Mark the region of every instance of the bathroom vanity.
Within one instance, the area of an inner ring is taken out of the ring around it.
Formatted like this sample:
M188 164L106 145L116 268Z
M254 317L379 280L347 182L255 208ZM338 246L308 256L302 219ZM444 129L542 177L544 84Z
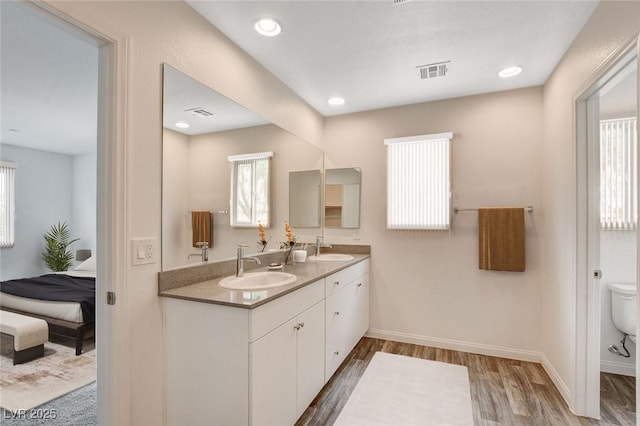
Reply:
M353 260L344 262L308 262L285 267L285 271L297 276L296 282L281 287L255 291L227 290L218 286L220 278L159 292L164 301L166 394L167 425L197 424L242 425L293 425L343 361L369 327L369 255L354 255Z

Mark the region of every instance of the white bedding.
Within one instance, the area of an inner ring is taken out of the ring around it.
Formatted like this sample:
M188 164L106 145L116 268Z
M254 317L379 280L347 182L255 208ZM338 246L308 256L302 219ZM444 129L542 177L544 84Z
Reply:
M77 323L83 323L83 316L80 304L76 302L70 302L50 301L28 298L0 293L0 306L35 314ZM73 270L71 271L58 272L57 274L62 274L74 277L96 277L96 271Z
M49 301L27 298L1 293L0 294L0 306L35 314L47 316L54 318L77 323L83 323L83 318L82 311L79 303L75 302L69 302Z

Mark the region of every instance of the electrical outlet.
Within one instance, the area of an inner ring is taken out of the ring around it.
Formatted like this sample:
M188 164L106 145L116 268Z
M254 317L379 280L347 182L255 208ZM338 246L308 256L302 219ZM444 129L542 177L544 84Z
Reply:
M157 262L156 238L149 238L147 239L132 239L132 253L133 257L132 260L133 265L151 264Z

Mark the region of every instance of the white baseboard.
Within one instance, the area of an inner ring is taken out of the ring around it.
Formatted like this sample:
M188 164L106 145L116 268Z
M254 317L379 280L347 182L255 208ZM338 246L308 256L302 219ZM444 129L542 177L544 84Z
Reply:
M540 352L515 349L489 345L438 338L376 329L369 329L365 335L369 337L419 345L459 351L518 360L540 363L543 356Z
M601 361L601 372L616 374L634 377L636 376L636 371L635 364L624 363L620 362L610 361Z
M573 412L571 402L571 392L553 366L543 353L541 363L544 369L549 376L556 387L572 412Z

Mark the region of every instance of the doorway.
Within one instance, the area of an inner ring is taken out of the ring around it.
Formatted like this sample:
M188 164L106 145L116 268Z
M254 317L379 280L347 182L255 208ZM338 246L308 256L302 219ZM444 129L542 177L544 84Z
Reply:
M107 304L107 293L123 292L126 279L126 250L120 249L126 246L126 145L127 136L126 129L127 75L127 38L121 35L98 30L76 20L45 2L11 2L56 25L95 46L98 51L97 122L96 179L95 252L97 260L96 305L97 398L97 418L99 424L127 424L130 417L129 408L128 361L127 344L117 342L127 342L129 337L126 306L111 306Z
M636 290L637 272L637 227L638 197L637 100L637 44L633 43L621 50L584 92L576 100L577 162L578 184L577 215L578 234L577 243L578 272L577 289L578 334L575 409L590 417L601 418L601 385L605 386L613 380L628 384L635 393L635 380L624 377L636 375L635 340L635 327L626 327L612 314L612 295L617 294L618 284L627 284L626 288ZM624 298L630 300L631 294L625 294ZM620 309L614 309L615 313L622 314Z

